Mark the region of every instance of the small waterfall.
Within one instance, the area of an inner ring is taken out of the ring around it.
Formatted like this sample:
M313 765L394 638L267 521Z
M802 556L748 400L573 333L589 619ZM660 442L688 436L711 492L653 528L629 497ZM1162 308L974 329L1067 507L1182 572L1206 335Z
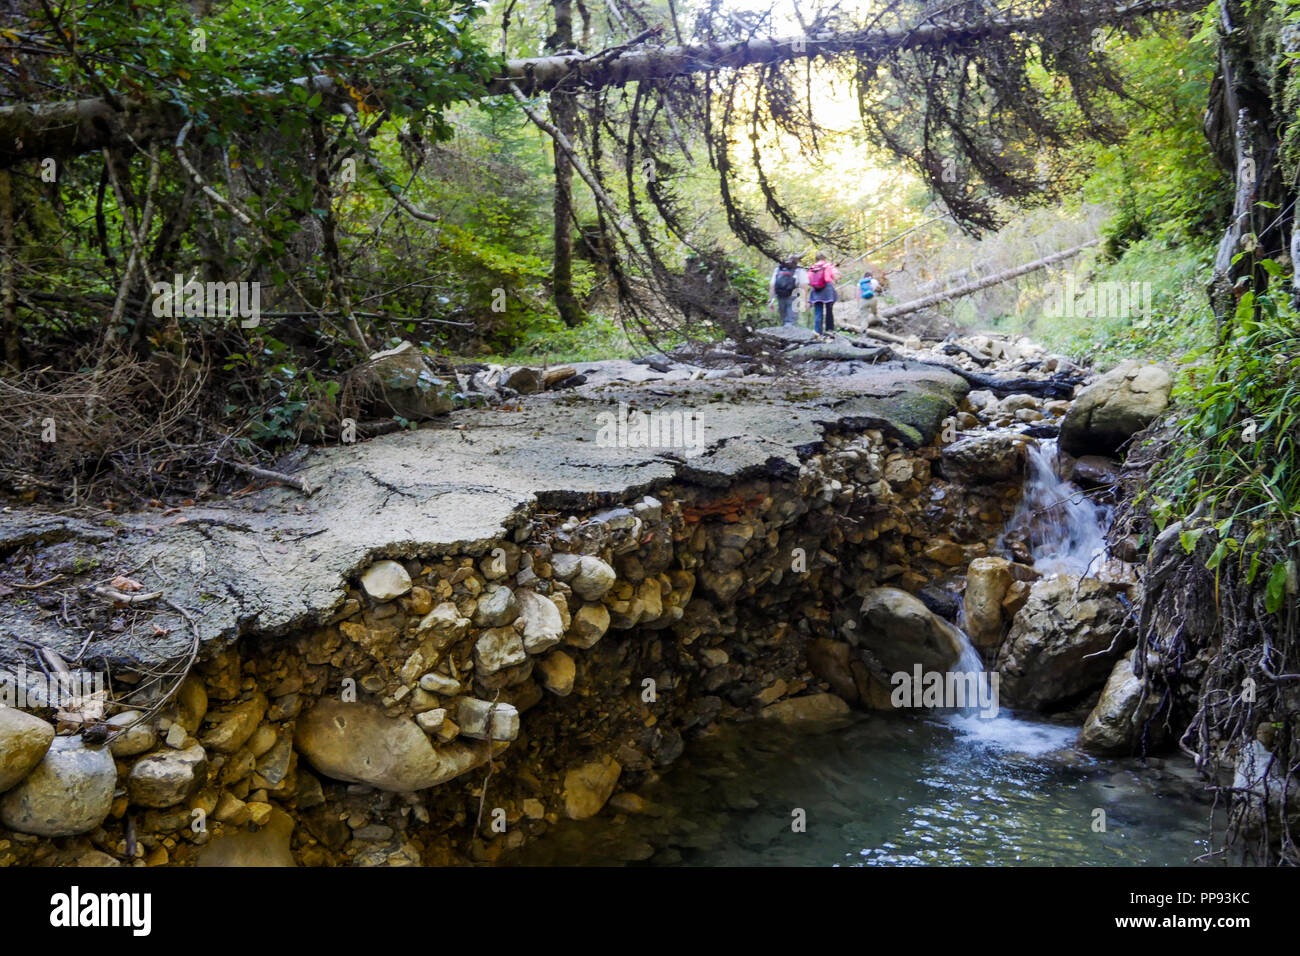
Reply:
M1057 441L1047 440L1032 445L1028 452L1029 471L1026 477L1022 501L1003 534L1003 542L1009 536L1022 536L1034 555L1034 568L1041 573L1085 575L1096 570L1106 558L1105 532L1111 519L1111 509L1088 499L1080 489L1059 477L1054 467L1057 455Z

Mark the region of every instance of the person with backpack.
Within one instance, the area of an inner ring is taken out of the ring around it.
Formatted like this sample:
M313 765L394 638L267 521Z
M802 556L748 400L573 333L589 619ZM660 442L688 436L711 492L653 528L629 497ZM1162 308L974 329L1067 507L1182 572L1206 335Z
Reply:
M771 299L770 304L777 304L782 326L793 326L797 324L794 306L795 299L800 287L797 258L790 257L781 262L774 272L770 281Z
M870 270L866 270L858 284L859 292L859 321L862 327L866 328L879 322L878 307L878 294L882 288L881 283L875 278Z
M839 272L824 253L818 253L815 263L808 271L809 301L813 305L814 317L814 330L819 334L825 333L830 336L834 331L833 307L838 298L834 283L839 279Z

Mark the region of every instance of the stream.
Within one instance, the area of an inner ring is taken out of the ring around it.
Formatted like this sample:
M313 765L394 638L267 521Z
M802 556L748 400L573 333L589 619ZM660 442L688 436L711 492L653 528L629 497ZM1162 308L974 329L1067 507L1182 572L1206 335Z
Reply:
M767 720L723 727L689 747L684 757L623 810L578 823L566 821L509 859L514 864L616 864L728 866L767 865L828 866L935 865L1186 866L1208 850L1212 806L1190 762L1180 755L1146 760L1097 760L1072 750L1079 727L1003 711L992 718L972 710L923 714L857 713L818 733L794 732ZM1056 441L1044 441L1030 448L1023 500L1006 531L1027 539L1040 574L1087 574L1106 558L1105 531L1111 512L1056 475ZM981 657L967 640L955 672L983 672Z
M580 822L563 821L546 836L505 859L514 864L602 865L813 866L960 865L1183 866L1206 851L1211 809L1187 760L1097 761L1069 751L1076 728L1011 717L907 716L856 714L842 726L813 734L791 732L765 721L724 728L716 736L696 742L656 785L644 789L644 812L614 815L609 808L600 817ZM793 832L794 810L806 811L806 832ZM1098 808L1105 811L1105 833L1093 830Z

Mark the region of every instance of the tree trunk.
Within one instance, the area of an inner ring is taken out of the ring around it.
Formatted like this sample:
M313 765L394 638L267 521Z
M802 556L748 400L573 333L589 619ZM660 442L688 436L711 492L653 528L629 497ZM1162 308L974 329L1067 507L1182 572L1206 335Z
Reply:
M1288 116L1277 76L1269 76L1270 66L1274 71L1280 53L1293 52L1298 42L1267 21L1278 14L1268 6L1252 9L1241 0L1219 0L1219 67L1206 117L1205 130L1221 163L1232 171L1235 183L1233 213L1218 248L1208 292L1217 319L1220 341L1231 335L1242 279L1254 289L1266 288L1270 279L1258 262L1264 258L1279 259L1290 254L1296 243L1285 238L1293 229L1295 193L1287 186L1279 138L1296 117ZM1274 42L1283 46L1282 50L1273 49Z
M0 331L2 335L5 362L14 372L20 368L20 345L16 311L17 251L14 239L15 216L10 171L0 169Z
M554 172L552 295L559 315L568 327L575 327L584 324L587 317L574 292L572 275L574 206L573 201L573 166L571 158L558 142L553 142ZM555 22L554 31L547 39L547 50L555 53L571 50L573 46L573 34L571 0L554 0L552 7ZM577 105L571 93L553 89L549 98L549 109L552 123L571 143L576 127Z
M905 49L961 46L1001 36L1047 34L1060 25L1060 12L1051 11L1041 16L991 17L975 22L929 21L909 29L883 29L779 38L759 38L723 44L640 46L615 55L565 53L559 49L551 56L507 61L502 75L487 82L483 95L508 95L512 83L530 95L563 86L570 90L595 89L638 81L835 55L853 55L867 62ZM130 105L121 114L99 97L75 101L0 107L0 168L33 158L71 156L107 147L140 145L160 135L173 137L184 121L183 111L173 103L157 102ZM1201 9L1205 0L1098 0L1070 13L1079 24L1124 25L1161 13ZM327 108L347 99L330 77L322 75L292 81L322 94Z
M1092 240L1081 245L1005 271L941 292L880 311L881 318L888 319L918 311L978 292L989 287L1006 282L1041 269L1060 261L1071 258L1088 248L1098 245L1101 240Z

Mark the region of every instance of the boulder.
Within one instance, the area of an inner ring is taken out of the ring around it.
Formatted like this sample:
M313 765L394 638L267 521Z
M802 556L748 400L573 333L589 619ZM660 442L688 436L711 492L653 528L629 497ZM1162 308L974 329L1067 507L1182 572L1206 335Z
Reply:
M824 638L817 638L810 642L806 651L808 667L816 677L829 683L833 691L841 698L851 703L855 702L860 698L851 666L852 662L852 648L846 643Z
M390 560L382 560L374 563L361 575L361 585L368 595L376 601L390 601L406 594L412 590L412 581L408 572L400 563Z
M546 386L545 374L541 370L529 367L520 367L511 372L505 381L505 386L521 394L535 394L544 390Z
M108 719L107 723L114 728L127 728L111 739L109 746L113 755L118 758L133 756L152 750L157 741L157 733L152 722L142 719L144 715L137 711L124 711Z
M609 564L598 558L591 556L583 556L580 560L577 570L570 583L575 593L586 601L600 601L613 585L616 579L616 573Z
M511 589L502 585L495 585L479 598L473 620L478 626L492 628L511 624L519 614L519 603Z
M1098 580L1070 575L1058 575L1033 583L1026 604L1016 616L1007 638L1000 650L996 667L1001 674L1000 694L1003 702L1013 707L1046 710L1100 688L1127 647L1118 640L1128 615L1115 589Z
M196 744L184 750L165 750L140 759L132 767L127 783L131 803L141 807L160 808L175 806L192 796L207 781L207 756L202 746Z
M946 672L958 661L964 645L959 631L928 609L919 599L901 589L885 587L868 590L860 610L860 626L854 630L862 646L870 650L889 672L911 672L915 664L920 664L924 671Z
M474 647L475 667L480 676L489 676L507 668L516 666L525 662L529 658L523 640L513 627L499 627L485 630L479 638Z
M364 703L344 703L331 698L323 698L297 722L294 740L298 752L321 773L334 779L365 784L388 792L411 792L439 785L482 764L488 757L487 749L461 744L449 744L436 747L413 720L402 717L389 717L380 709Z
M966 630L972 641L978 647L992 647L1000 643L1003 635L1003 614L1002 603L1012 583L1011 561L1000 557L986 557L973 560L969 565L964 600Z
M1150 424L1168 406L1173 378L1165 368L1133 359L1124 362L1102 376L1079 394L1062 422L1059 446L1070 455L1080 456L1092 454L1111 455L1130 437Z
M117 774L112 755L107 747L93 749L86 746L80 736L55 737L39 764L21 781L0 797L0 824L22 833L53 837L68 836L89 832L98 827L107 816L112 804Z
M1158 703L1158 699L1150 698L1139 707L1143 688L1142 682L1133 671L1132 661L1134 652L1130 651L1115 664L1098 702L1089 715L1078 738L1077 747L1084 752L1100 756L1127 756L1135 753L1141 740L1144 727Z
M0 707L0 793L10 789L25 777L41 762L55 737L54 728L47 722L16 708Z
M609 629L611 621L609 610L603 604L589 603L583 605L573 616L572 625L566 637L566 643L584 649L591 647L600 640Z
M267 698L259 692L251 698L208 715L208 720L211 726L201 739L206 748L222 753L233 753L241 748L254 733L266 712L268 704Z
M558 696L566 696L572 692L576 675L576 667L573 658L563 651L557 650L538 661L538 669L542 685L545 689Z
M563 620L557 607L550 599L529 589L520 589L515 594L519 607L519 617L524 627L522 638L525 649L530 654L539 654L560 643L564 630Z
M484 740L511 741L517 738L520 725L519 710L512 704L488 701L475 698L466 697L460 699L456 718L462 735L470 738Z
M384 406L393 415L415 421L426 420L450 412L453 407L450 386L437 376L425 355L411 343L405 342L396 348L372 354L366 364L360 367L355 374L356 381Z
M1069 476L1070 480L1081 487L1090 489L1115 486L1120 478L1119 466L1110 458L1099 455L1085 455L1074 461Z
M1024 475L1029 441L1024 436L1006 433L998 433L965 438L946 446L942 454L943 473L950 480L970 485L979 485L1018 480Z
M774 720L786 726L797 726L835 721L848 715L850 711L848 704L838 695L827 693L817 693L804 696L784 699L765 707L759 714L762 718Z
M571 819L578 820L586 819L598 813L612 795L622 770L621 765L612 757L607 756L572 769L565 774L563 785L563 797L566 815Z

